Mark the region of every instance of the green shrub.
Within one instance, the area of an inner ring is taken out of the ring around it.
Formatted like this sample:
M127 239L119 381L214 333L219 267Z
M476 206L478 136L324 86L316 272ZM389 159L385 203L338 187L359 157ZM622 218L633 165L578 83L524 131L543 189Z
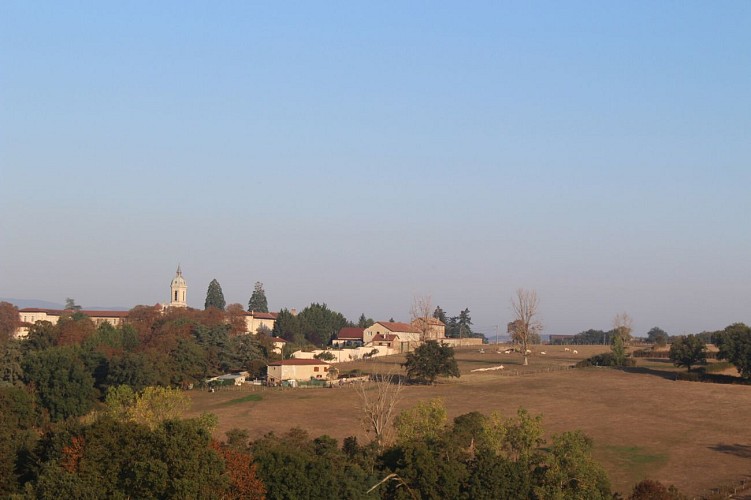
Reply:
M730 368L734 368L733 364L729 362L718 362L712 363L706 366L701 368L700 370L706 373L713 373L723 371Z
M583 368L594 366L608 366L606 367L618 366L615 361L615 358L611 352L596 355L578 362L574 367ZM627 367L636 366L636 361L631 358L626 358L621 366Z

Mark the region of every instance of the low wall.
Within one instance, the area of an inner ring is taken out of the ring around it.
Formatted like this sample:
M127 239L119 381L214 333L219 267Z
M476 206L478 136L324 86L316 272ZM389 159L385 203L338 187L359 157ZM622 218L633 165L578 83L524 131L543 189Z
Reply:
M454 347L471 346L479 346L483 345L483 338L446 338L440 340L441 343L447 345Z
M361 359L375 350L377 353L373 354L372 357L394 354L395 351L385 346L370 346L368 347L349 348L339 349L326 349L328 350L319 349L311 351L297 351L292 354L292 357L298 359L315 359L315 356L325 352L329 353L334 356L334 360L327 360L328 363L340 363L353 361Z

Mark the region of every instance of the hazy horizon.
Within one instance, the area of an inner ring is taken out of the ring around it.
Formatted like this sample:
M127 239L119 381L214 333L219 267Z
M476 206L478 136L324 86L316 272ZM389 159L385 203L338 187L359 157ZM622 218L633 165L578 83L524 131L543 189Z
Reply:
M517 287L537 290L545 334L574 334L590 328L608 330L616 313L628 312L640 337L655 325L674 335L720 329L734 322L751 323L751 201L747 190L751 184L751 2L731 1L722 3L578 2L375 3L209 4L178 2L79 3L3 2L0 11L0 296L63 302L69 296L82 305L127 307L168 301L170 282L179 263L188 283L188 305L202 308L210 280L219 280L227 303L247 304L255 282L263 281L272 311L323 302L355 322L361 313L376 320L408 320L413 297L428 295L451 316L468 307L476 330L491 336L513 319L509 302Z

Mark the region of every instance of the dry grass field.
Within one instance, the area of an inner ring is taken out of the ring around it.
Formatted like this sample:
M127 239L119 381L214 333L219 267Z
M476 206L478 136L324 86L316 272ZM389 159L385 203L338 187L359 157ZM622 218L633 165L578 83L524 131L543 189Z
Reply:
M497 412L512 417L520 406L535 414L542 414L545 428L550 434L579 428L595 440L595 456L606 468L615 489L625 493L639 480L649 478L675 485L689 495L707 495L712 488L751 479L751 430L747 419L751 412L751 386L670 381L671 364L661 361L640 360L637 368L627 371L605 368L565 369L577 361L608 348L593 346L577 346L579 353L565 352L562 346L536 346L528 367L521 367L521 356L497 353L495 346L489 345L482 354L476 349L456 350L462 377L431 386L406 386L402 393L401 408L406 408L421 400L442 397L451 418L470 411ZM305 429L313 436L328 434L339 439L353 434L364 440L368 439L360 424L357 393L351 388L287 389L255 387L211 393L200 391L192 392L192 415L207 411L219 416L218 437L232 427L248 429L253 439L271 431L282 433L295 425ZM401 373L402 356L393 356L370 361L338 365L342 371L358 367L366 372ZM503 365L505 370L471 373L472 369Z

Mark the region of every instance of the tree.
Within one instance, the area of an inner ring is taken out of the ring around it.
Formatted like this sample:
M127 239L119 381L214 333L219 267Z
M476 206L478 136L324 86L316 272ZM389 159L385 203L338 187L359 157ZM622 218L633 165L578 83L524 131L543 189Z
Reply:
M647 334L648 341L656 345L661 347L666 345L669 338L669 336L665 331L660 328L655 326L656 327L651 328Z
M645 479L635 485L630 496L626 500L688 500L688 497L680 493L674 485L666 487L658 481Z
M583 498L595 500L609 500L613 498L606 472L591 456L594 441L579 431L575 431L553 436L553 442L549 449L548 458L542 472L541 484L534 489L537 498L569 498L574 499Z
M241 304L235 303L236 304L231 304L226 307L227 319L228 323L230 326L230 335L239 335L244 333L247 331L246 312Z
M243 450L239 450L229 443L225 444L214 441L211 447L223 458L225 466L225 474L229 480L229 486L228 490L221 498L231 500L261 500L265 498L266 489L257 475L257 466L253 463L253 459L249 452Z
M272 332L273 336L287 340L287 341L299 344L303 341L302 332L299 320L297 316L291 313L288 309L284 308L278 313Z
M162 387L146 387L143 391L136 393L128 386L118 386L110 389L107 394L106 401L109 414L117 419L134 422L145 425L153 430L165 421L178 419L190 406L190 398L182 390Z
M442 435L447 421L447 413L443 401L439 398L435 398L430 400L418 402L414 407L402 411L396 418L394 424L398 442L415 441L423 441L437 438Z
M8 384L14 386L23 385L23 378L22 359L23 355L21 345L22 340L13 339L4 343L0 343L0 385Z
M408 377L421 383L433 384L435 380L438 376L452 377L460 377L458 366L454 356L454 352L453 348L447 345L440 344L436 341L432 340L428 340L413 351L407 354L406 362L402 365L406 368Z
M623 312L615 316L613 322L613 328L614 334L622 338L625 344L629 343L631 339L632 325L632 319L627 313Z
M205 309L210 309L208 308L213 307L220 310L224 310L226 304L222 289L219 283L215 278L210 283L208 287L205 303Z
M0 302L0 345L15 337L16 329L21 325L18 309L16 306L8 302L2 301L4 302Z
M613 357L613 362L614 366L624 366L626 358L626 354L625 345L623 337L619 335L615 335L612 342L611 346L611 350Z
M263 286L263 283L259 282L256 282L251 296L249 300L248 307L248 311L253 312L269 312L267 300Z
M324 346L328 345L332 337L337 334L339 330L349 324L346 318L342 314L328 308L326 304L313 303L301 311L297 317L299 321L302 332L306 340L315 345L320 346Z
M439 306L438 305L433 313L433 317L438 320L445 324L447 324L447 317L445 311Z
M734 364L743 378L751 378L751 328L743 323L734 323L726 328L716 336L716 342L719 348L718 357L729 361Z
M63 314L55 326L58 333L55 343L57 345L79 345L85 340L91 337L96 332L96 324L88 317L79 312L71 314Z
M65 303L65 310L74 311L79 311L83 308L79 305L78 306L73 298L66 298Z
M128 421L119 421L108 418L102 418L75 430L67 429L53 430L39 446L43 460L37 481L33 485L33 496L39 498L221 498L231 482L225 475L224 460L211 446L210 432L197 420L173 420L165 422L154 429Z
M411 315L411 323L420 330L420 341L430 340L431 326L429 320L431 318L432 310L431 298L428 294L424 296L414 296L412 306L410 311Z
M522 354L524 358L523 365L528 365L528 344L539 342L539 335L542 329L542 325L537 318L539 303L536 291L532 290L526 290L521 288L516 291L516 297L512 299L512 308L515 319L509 326L509 331L512 335L512 340L520 344Z
M689 335L687 336L681 336L674 339L670 349L669 356L676 366L686 366L690 372L692 366L706 363L706 345L702 339L695 335Z
M373 319L371 318L366 318L365 314L363 313L362 313L359 319L357 324L358 328L368 328L374 324L375 323Z
M363 414L362 423L366 433L373 433L373 438L377 446L384 446L390 439L391 426L394 416L395 407L399 402L402 389L401 380L389 374L380 376L370 384L356 384L354 387L360 399L360 407Z
M52 421L60 421L72 416L79 416L85 414L93 406L95 394L94 380L81 359L78 348L73 347L55 347L28 354L24 359L23 366L25 384L35 384L39 404L48 410Z
M472 336L472 332L471 327L472 323L469 310L470 309L466 308L461 311L458 320L459 334L459 338L470 337Z

